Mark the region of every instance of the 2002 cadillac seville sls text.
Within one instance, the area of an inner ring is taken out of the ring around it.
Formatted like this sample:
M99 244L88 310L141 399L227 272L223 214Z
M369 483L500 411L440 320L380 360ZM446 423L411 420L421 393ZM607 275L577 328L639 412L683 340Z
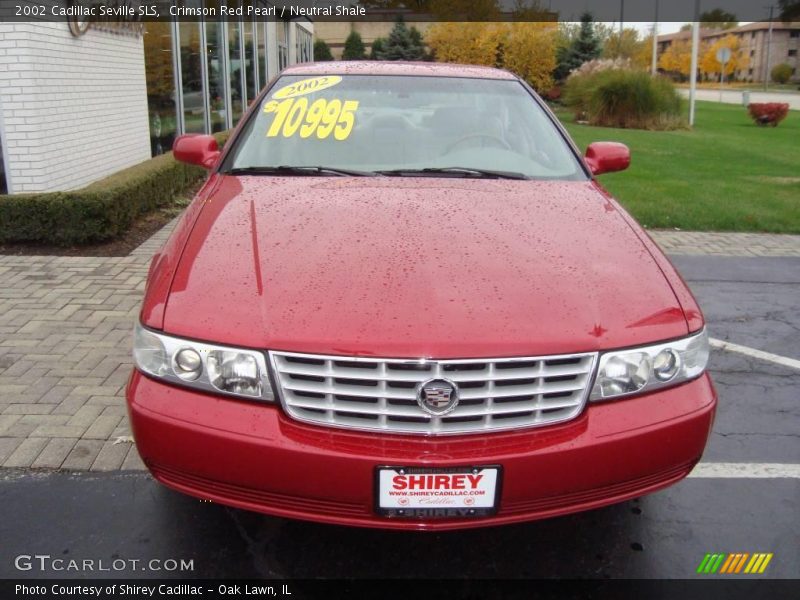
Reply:
M211 136L182 136L173 146L177 159L207 167L212 173L152 264L135 339L135 367L126 394L138 451L156 479L171 488L219 503L286 517L382 528L445 529L517 522L589 509L652 492L684 478L701 456L714 416L717 397L706 370L709 349L702 314L684 282L650 238L595 180L595 175L628 167L628 148L609 142L591 144L583 158L549 110L525 83L507 72L478 67L390 63L329 63L288 68L263 92L221 152Z

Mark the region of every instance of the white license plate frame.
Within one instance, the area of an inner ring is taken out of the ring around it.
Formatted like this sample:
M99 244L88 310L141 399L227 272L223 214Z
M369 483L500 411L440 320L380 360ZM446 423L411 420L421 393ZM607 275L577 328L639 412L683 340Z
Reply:
M375 468L374 482L375 511L379 515L391 518L422 519L468 519L486 517L497 513L501 496L502 468L499 464L462 467L419 467L379 466Z

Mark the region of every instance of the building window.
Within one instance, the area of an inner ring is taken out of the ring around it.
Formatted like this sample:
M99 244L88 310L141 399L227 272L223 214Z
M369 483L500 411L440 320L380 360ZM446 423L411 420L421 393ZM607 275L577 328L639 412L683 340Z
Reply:
M753 73L753 68L749 68L748 71L748 75L752 75Z
M262 88L269 82L268 55L266 50L267 46L267 31L266 22L259 23L258 48L260 84Z
M754 50L750 50L750 55L752 58L755 54L755 50L753 49Z
M224 23L209 21L205 23L206 29L206 46L208 81L207 85L208 101L210 109L210 122L211 132L218 132L227 129L225 106L225 83L224 79L225 69L223 34Z
M278 59L278 66L279 72L289 65L289 21L279 21L276 23L277 37Z
M236 125L243 113L243 64L241 48L242 42L241 35L242 31L241 22L233 20L227 23L228 44L229 52L229 76L231 99L231 107L232 125Z
M296 59L298 63L308 62L312 61L313 47L312 35L305 29L298 24L296 26Z
M258 91L257 86L256 53L256 22L244 22L244 68L246 87L246 101L248 106L253 101L256 96Z
M143 39L150 133L151 155L155 156L170 150L177 132L177 122L176 105L174 97L175 81L175 74L172 38L172 25L168 22L146 22Z
M180 64L182 88L184 126L184 133L205 133L205 104L203 94L203 79L200 42L200 24L195 22L179 22L178 26L180 45Z
M790 38L800 38L800 30L794 30L790 32Z
M797 56L797 49L792 49L788 50L788 56L791 57Z

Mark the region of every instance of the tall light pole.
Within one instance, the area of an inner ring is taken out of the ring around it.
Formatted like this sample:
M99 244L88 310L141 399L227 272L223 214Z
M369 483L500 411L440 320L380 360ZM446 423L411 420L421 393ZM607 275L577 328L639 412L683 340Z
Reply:
M769 26L766 50L766 66L764 76L764 90L767 91L769 82L771 63L771 50L773 27L773 15L774 5L769 5Z
M619 27L620 43L620 47L621 49L622 39L624 19L624 0L620 0L620 23Z
M689 125L694 127L695 117L695 108L698 58L699 38L699 22L700 0L695 0L695 11L692 29L692 48L690 74L690 98Z
M654 76L657 74L657 44L658 26L659 4L659 0L655 0L655 16L653 24L652 33L653 38L652 45L651 75Z

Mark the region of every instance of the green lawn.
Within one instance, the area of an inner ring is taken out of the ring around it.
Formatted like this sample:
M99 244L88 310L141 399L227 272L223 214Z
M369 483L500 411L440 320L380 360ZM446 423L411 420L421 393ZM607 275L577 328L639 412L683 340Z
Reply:
M629 145L633 162L627 171L599 176L600 180L642 224L649 228L677 228L688 230L800 233L800 111L790 111L789 116L776 128L755 126L744 107L707 102L697 102L696 128L692 131L657 132L597 127L575 124L569 111L559 110L558 115L582 150L592 141L618 141Z

